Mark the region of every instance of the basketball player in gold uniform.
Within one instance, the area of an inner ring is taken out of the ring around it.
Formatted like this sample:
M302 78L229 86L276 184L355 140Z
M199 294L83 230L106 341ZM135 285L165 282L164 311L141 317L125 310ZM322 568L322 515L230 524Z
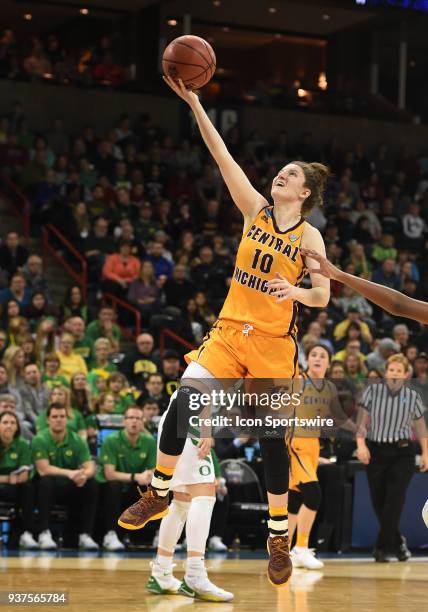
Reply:
M183 83L164 77L171 89L189 105L193 112L206 145L217 163L234 202L243 214L244 228L230 289L219 318L199 349L187 355L188 366L183 376L176 401L171 404L160 438L156 469L148 491L118 519L121 526L130 529L141 529L148 521L165 516L168 511L168 497L169 485L177 462L183 450L190 417L201 412L191 409L191 398L198 397L219 378L294 378L298 373L295 327L298 301L310 307L325 307L330 297L329 281L319 275L311 276L312 288L304 289L298 286L305 273L305 265L300 252L301 247L312 247L325 254L324 242L318 230L307 223L304 216L317 204L322 204L322 196L328 175L327 167L317 163L291 162L281 169L273 180L271 194L275 206L270 206L266 199L252 187L245 174L229 153L220 135L211 122L194 92L186 90ZM260 438L269 503L268 578L272 585L281 586L289 580L292 568L288 547L287 493L288 489L288 457L283 438ZM201 441L202 446L209 450L209 442ZM180 436L176 431L180 421Z

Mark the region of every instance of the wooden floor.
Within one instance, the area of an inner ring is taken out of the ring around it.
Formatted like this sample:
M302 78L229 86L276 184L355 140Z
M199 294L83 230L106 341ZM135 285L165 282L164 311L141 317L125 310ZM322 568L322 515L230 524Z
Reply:
M67 607L37 606L39 610L63 609L69 612L130 612L148 610L152 612L199 611L231 612L235 610L249 612L279 612L285 610L289 612L409 612L427 610L428 561L413 560L406 563L377 564L366 561L327 560L323 572L311 572L295 569L290 584L280 589L271 588L265 577L266 560L208 560L208 567L213 581L235 594L235 602L228 604L215 604L194 601L181 596L160 597L147 593L144 588L150 569L148 559L126 559L114 555L102 558L84 557L75 558L37 557L0 557L0 591L16 590L23 591L68 591L70 602ZM181 578L183 562L179 561L174 571ZM28 611L31 607L13 606L14 610Z

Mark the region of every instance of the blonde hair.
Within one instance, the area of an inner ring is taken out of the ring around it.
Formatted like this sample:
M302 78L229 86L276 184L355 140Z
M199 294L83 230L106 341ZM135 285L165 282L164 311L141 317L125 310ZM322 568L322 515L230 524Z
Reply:
M52 389L49 398L49 406L52 402L53 403L51 399L54 392L59 390L63 392L64 393L66 398L65 401L65 406L64 406L66 410L68 418L72 418L73 416L73 412L71 404L71 397L70 390L66 387L62 385L55 385Z
M104 337L99 337L94 343L94 349L96 350L102 346L106 346L109 349L113 348L109 339Z
M98 397L94 398L94 402L95 411L96 413L100 413L101 406L105 403L106 398L110 396L112 397L115 404L116 404L116 399L113 392L111 391L106 391L102 393L101 393Z
M406 373L409 372L410 368L410 363L406 356L401 353L397 353L392 355L387 359L385 370L387 370L390 364L393 363L399 363L403 365Z
M6 349L3 359L3 362L6 368L10 384L15 387L17 380L17 375L22 375L24 367L24 365L21 370L22 371L18 371L15 364L16 356L20 350L24 353L23 349L19 346L11 346Z

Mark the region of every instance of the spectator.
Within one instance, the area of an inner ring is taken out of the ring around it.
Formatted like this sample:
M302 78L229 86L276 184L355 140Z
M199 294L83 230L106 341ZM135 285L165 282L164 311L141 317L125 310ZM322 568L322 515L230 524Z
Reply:
M144 332L137 337L136 342L136 348L126 355L120 366L122 372L131 384L141 390L143 390L146 381L149 375L157 372L157 366L152 356L154 345L154 340L152 335Z
M67 429L76 433L83 439L87 438L85 422L82 414L71 406L71 399L70 390L63 386L55 386L50 393L49 403L46 409L39 413L36 422L36 428L38 432L47 428L49 423L48 416L49 406L53 404L63 407L66 411L67 415Z
M55 502L66 504L69 511L74 510L78 514L79 522L79 548L87 550L97 550L98 546L91 536L93 530L95 518L97 497L97 486L94 477L96 464L92 461L87 443L75 433L67 429L67 412L64 406L55 403L50 405L47 412L48 428L36 435L32 442L33 457L39 478L38 483L39 503L39 527L41 532L39 536L39 548L44 549L56 549L57 545L51 534L50 512Z
M18 390L22 388L24 381L25 353L20 346L9 346L5 352L3 362L6 367L10 384Z
M160 414L162 415L168 407L169 403L169 396L165 392L164 387L164 383L162 375L157 373L149 374L147 380L145 384L145 392L142 393L138 400L139 405L146 399L150 399L155 401L158 403L160 410Z
M85 304L80 286L74 285L67 290L61 310L61 319L65 320L73 316L80 317L87 325L89 321L89 310L87 305Z
M151 262L155 270L156 278L161 278L168 279L172 277L172 272L173 266L169 260L164 256L164 248L161 242L154 241L148 248L148 255L146 259Z
M339 361L345 363L346 358L349 354L356 355L362 366L365 361L365 355L361 351L361 342L357 339L349 339L344 349L338 352L334 356L334 360L335 362Z
M406 239L406 247L414 253L418 253L423 246L424 236L427 231L426 223L421 216L421 208L419 204L413 201L409 206L408 212L403 217L403 232Z
M400 352L404 352L408 344L410 335L407 325L403 324L399 324L394 326L393 331L393 338L394 340L400 348Z
M12 395L15 400L16 408L18 412L23 413L22 399L20 394L14 385L10 383L9 378L7 367L5 363L0 363L0 395L2 396L6 394L8 395Z
M399 276L395 273L395 262L393 258L387 257L383 261L380 267L375 270L372 276L372 281L379 284L398 290L400 285L400 280Z
M345 356L344 363L345 375L347 379L353 383L357 389L362 389L363 385L365 379L367 374L367 370L361 360L359 359L357 354L349 353Z
M31 479L31 469L32 465L31 452L28 442L21 437L20 425L16 414L11 411L4 411L0 415L0 501L14 503L17 516L22 513L19 543L20 548L29 549L38 548L38 544L34 539L34 503L35 497L33 483Z
M156 463L156 443L151 434L144 432L143 410L136 406L129 406L124 413L124 430L108 435L105 439L100 452L100 467L97 473L98 482L103 483L104 493L104 505L105 534L102 546L108 551L123 550L124 546L117 536L117 518L123 509L133 502L137 493L136 486L146 487L150 482Z
M361 331L362 339L369 345L372 341L372 337L369 326L365 322L361 320L361 315L358 306L351 304L347 308L347 317L337 325L334 329L334 338L336 342L337 342L344 338L349 327L351 323L357 323Z
M143 324L147 324L152 314L159 310L160 302L159 304L160 292L156 280L153 264L149 261L144 261L141 266L139 278L130 283L127 299L133 304L137 306L143 317Z
M109 223L108 219L103 216L99 216L95 221L93 228L93 233L84 241L84 254L87 259L89 268L89 276L91 280L98 280L101 274L105 261L107 255L113 253L114 249L114 245L111 239L108 235Z
M18 232L11 231L7 233L6 239L4 244L0 246L0 268L4 270L11 276L23 268L28 259L28 250L20 244L20 238Z
M48 281L43 271L43 263L41 258L37 255L30 255L22 270L26 282L26 286L34 293L35 292L42 293L46 299L50 299L50 295L48 287Z
M59 373L61 363L58 357L55 353L51 352L46 354L43 361L44 372L42 376L42 381L48 388L52 389L57 386L69 387L69 382L67 378Z
M14 273L10 280L10 284L8 289L4 289L0 291L0 304L4 304L8 301L13 299L17 301L20 307L24 308L29 305L31 298L31 290L26 287L26 282L24 276L20 273Z
M127 382L125 376L119 372L114 372L107 377L106 386L106 391L110 393L114 396L115 404L114 412L116 413L123 414L128 406L136 404L132 392L127 386Z
M166 394L170 397L178 389L180 376L180 357L176 350L167 349L162 356L162 364L161 375L162 373Z
M64 328L67 332L71 333L74 339L73 351L84 359L87 364L90 361L93 347L93 343L89 341L86 335L85 322L80 316L72 316L64 322Z
M379 341L377 345L373 351L367 355L366 364L367 368L370 370L374 369L383 372L387 361L390 356L399 352L400 346L390 338L384 338Z
M380 242L372 251L371 255L372 259L376 260L378 263L383 264L386 259L390 259L394 261L394 263L397 258L398 252L394 245L394 235L384 233L381 237Z
M48 405L50 391L46 385L42 382L40 370L36 364L30 363L25 366L24 371L24 383L20 391L23 402L27 404L28 408L32 413L35 421L37 417Z
M54 352L55 348L55 339L56 327L53 319L48 318L40 321L36 329L35 350L37 361L39 363L43 362L46 354L49 353Z
M35 332L41 321L47 317L53 317L56 313L56 309L52 306L48 304L44 293L37 291L32 294L30 303L24 310L24 314L29 323L31 332Z
M72 378L70 384L70 401L71 407L81 413L86 418L92 411L92 395L89 387L87 375L81 373L77 373Z
M33 79L52 76L52 66L45 52L41 41L37 38L33 38L31 52L25 59L23 65L25 71L29 77Z
M201 343L204 335L208 327L206 322L201 316L197 307L195 299L192 298L188 299L184 314L183 324L183 328L186 324L190 326L189 335L192 341L196 343ZM183 329L183 336L185 336L185 330Z
M71 378L75 373L80 372L87 374L88 371L86 363L80 355L74 352L74 337L69 333L63 333L59 342L59 350L57 351L57 355L60 361L60 368L58 373L66 378L69 383Z
M180 264L176 264L173 269L172 278L167 280L163 288L167 304L178 308L183 309L195 292L195 287L194 283L186 278L186 266Z
M110 340L113 352L118 352L120 349L121 334L119 326L115 322L115 312L110 306L103 306L99 311L97 320L92 321L87 327L86 332L86 338L92 345L100 337L104 337Z
M22 410L18 411L17 407L18 403L17 404L16 396L9 393L7 394L0 395L0 414L6 411L10 411L17 415L19 422L22 436L26 440L30 440L33 438L34 424L31 420L31 414L27 420L26 410L27 408L22 402L20 397L19 404Z
M131 254L131 243L123 241L119 246L119 252L107 256L103 268L103 281L102 286L104 291L113 293L115 295L124 296L128 290L131 283L137 279L141 265L139 260Z
M109 375L117 370L117 366L111 362L111 355L112 349L110 341L106 338L98 338L94 344L94 358L91 364L91 369L88 376L88 383L93 394L97 393L96 381L100 378L107 379Z

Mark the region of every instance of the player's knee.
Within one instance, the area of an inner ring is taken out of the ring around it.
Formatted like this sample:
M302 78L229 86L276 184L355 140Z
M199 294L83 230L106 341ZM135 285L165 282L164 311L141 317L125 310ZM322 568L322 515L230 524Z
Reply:
M203 407L200 400L201 392L197 389L187 385L183 385L171 400L164 422L159 442L159 447L160 451L166 454L176 456L180 455L183 451L185 443L191 422L191 417L198 414L202 411Z
M298 514L302 501L302 494L298 491L290 489L289 493L288 502L288 510L289 514Z
M299 485L301 492L302 496L302 500L305 506L311 510L317 511L320 505L321 501L321 489L319 483L316 481L312 481L314 482L304 483Z
M289 471L289 463L287 450L285 445L284 438L280 437L276 438L268 438L260 437L260 448L264 464L266 487L268 492L277 495L282 495L288 491Z

